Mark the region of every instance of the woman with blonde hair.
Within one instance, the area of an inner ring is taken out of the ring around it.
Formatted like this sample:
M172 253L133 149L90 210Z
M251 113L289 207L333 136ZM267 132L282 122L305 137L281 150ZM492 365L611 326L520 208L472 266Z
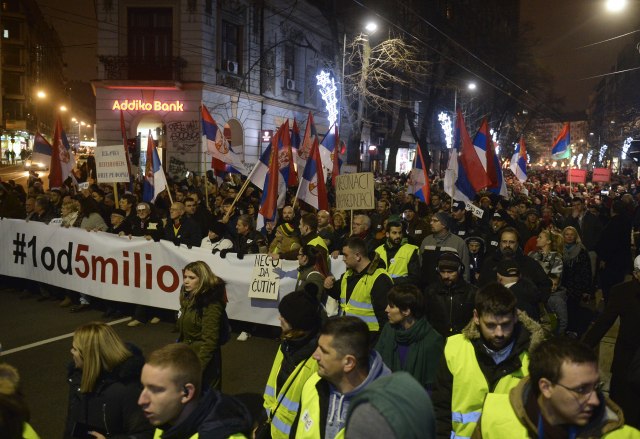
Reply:
M229 325L225 310L226 298L225 282L213 273L208 264L203 261L196 261L186 265L183 271L183 285L180 292L180 309L177 325L180 334L178 340L190 346L198 356L203 370L203 389L213 388L220 391L221 385L221 345L229 339Z
M136 403L142 388L140 382L141 371L144 364L144 359L139 349L132 345L125 345L111 326L100 322L93 322L80 326L74 333L71 352L74 361L70 365L68 379L70 388L67 419L64 434L65 438L78 437L78 431L88 430L90 435L97 438L111 437L148 438L153 437L153 429L146 419L141 409Z
M548 229L544 229L538 234L536 244L537 250L530 252L528 256L537 261L542 267L547 275L552 274L561 276L563 268L562 252L564 245L563 236L556 233Z

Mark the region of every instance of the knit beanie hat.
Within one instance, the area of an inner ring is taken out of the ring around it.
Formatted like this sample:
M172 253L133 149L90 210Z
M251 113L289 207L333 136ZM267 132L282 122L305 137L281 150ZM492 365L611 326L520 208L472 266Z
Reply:
M294 229L292 225L288 223L284 223L279 226L277 230L278 230L285 236L291 237L294 233Z
M461 266L461 261L459 257L456 253L452 252L445 252L439 255L438 262L438 269L441 271L458 271Z
M223 237L226 233L226 229L225 224L222 223L218 221L215 221L211 223L209 227L209 231L213 232L219 237Z
M450 228L451 218L448 213L441 211L437 211L434 215L438 220L441 224L442 224L448 229Z
M309 331L320 327L320 305L315 297L305 291L296 291L286 295L282 298L278 307L280 314L291 326L294 329Z

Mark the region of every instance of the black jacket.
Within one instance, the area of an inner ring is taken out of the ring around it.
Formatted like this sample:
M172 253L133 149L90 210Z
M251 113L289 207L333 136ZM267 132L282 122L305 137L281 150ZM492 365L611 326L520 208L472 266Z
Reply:
M612 217L603 229L595 249L599 258L606 263L605 269L611 271L623 273L629 273L631 270L631 264L632 260L631 253L631 243L630 239L631 231L631 222L627 216L628 215L620 214Z
M153 437L153 428L146 419L141 408L136 404L142 388L140 381L141 371L144 364L144 359L140 351L136 347L129 345L128 347L134 354L110 372L105 372L101 375L96 383L95 390L90 393L83 393L79 392L82 374L82 370L74 368L72 363L69 368L68 382L70 387L69 392L68 411L64 434L64 438L70 438L73 427L76 422L86 423L109 438L135 438L140 439Z
M572 216L567 217L565 224L567 226L572 226L576 228L581 238L583 245L590 251L594 250L599 239L603 228L599 218L587 210L584 215L582 221L582 225L580 225L579 219Z
M533 259L524 255L519 248L515 255L515 259L520 269L521 277L527 278L533 282L542 295L542 301L546 301L551 291L551 281L539 263ZM483 265L478 282L478 286L481 287L496 281L497 266L504 256L499 248L494 253L488 256Z
M243 433L251 438L252 418L246 407L236 399L211 389L207 394L201 397L195 410L183 421L177 425L159 427L163 432L160 438L165 439L187 439L198 433L200 439L225 439L236 433Z
M468 324L473 315L475 296L477 288L459 277L457 282L449 287L445 286L443 282L439 279L434 283L430 284L425 291L425 295L427 314L427 319L431 324L444 338L461 332L464 327Z
M176 233L174 230L174 225L173 221L169 219L163 230L163 234L162 239L170 241L177 245L184 244L190 247L199 247L202 239L200 233L199 227L194 220L183 215L180 219L180 227Z

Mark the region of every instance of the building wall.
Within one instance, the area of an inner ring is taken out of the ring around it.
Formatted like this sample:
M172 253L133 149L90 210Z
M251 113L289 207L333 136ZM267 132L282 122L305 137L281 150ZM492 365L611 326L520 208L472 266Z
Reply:
M147 110L132 107L123 111L128 137L135 137L141 124L151 121L163 126L165 132L160 140L166 170L186 170L202 172L210 167L210 159L201 145L199 105L202 101L219 125L227 124L233 127L231 142L235 150L243 154L246 163L256 163L264 145L259 142L260 129L275 129L286 119L296 119L303 130L309 110L313 113L319 133L328 129L324 106L316 91L315 76L327 59L319 50L330 46L319 12L307 3L288 1L266 2L262 11L253 2L200 0L96 0L99 27L98 54L102 61L99 67L99 80L93 82L96 95L97 146L121 143L120 114L113 102L132 101L173 103L180 102L179 111ZM127 8L146 6L171 7L173 11L173 57L186 61L178 76L162 80L130 79L122 69L113 74L107 64L117 58L119 63L127 58ZM228 64L222 59L220 34L223 19L243 28L241 57L238 61L239 72L230 71ZM290 79L284 71L285 41L293 43L295 54L295 75Z

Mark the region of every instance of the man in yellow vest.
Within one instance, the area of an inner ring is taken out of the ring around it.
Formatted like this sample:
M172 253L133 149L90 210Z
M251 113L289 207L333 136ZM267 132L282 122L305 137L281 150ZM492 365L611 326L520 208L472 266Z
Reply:
M404 237L403 225L398 221L389 221L386 225L386 242L375 249L386 265L386 269L396 285L404 283L410 283L419 287L421 280L421 265L418 247L408 243L402 244Z
M392 279L382 265L378 255L372 262L369 258L365 242L359 237L350 237L343 249L343 257L347 270L342 276L339 282L335 282L335 276L328 276L323 283L328 294L335 299L340 301L340 315L354 316L359 318L365 322L372 333L372 337L376 339L379 332L387 321L387 316L385 310L388 304L387 295L393 284Z
M472 438L553 438L558 437L577 438L640 438L640 430L625 425L622 410L602 393L602 384L598 369L598 358L589 347L578 341L564 338L555 338L541 344L531 355L529 368L530 376L525 378L507 394L489 394L485 401L481 417L473 434Z
M478 291L475 298L475 305L472 319L462 332L448 338L438 374L437 383L433 398L437 421L437 433L439 438L461 439L470 437L480 416L485 396L489 393L508 393L528 372L529 354L544 338L544 332L540 325L524 313L516 309L516 298L510 290L502 285L493 283Z
M391 371L385 366L379 354L370 348L370 335L366 324L356 317L332 317L327 320L321 329L317 348L313 356L318 365L318 371L308 379L302 390L299 415L294 423L296 439L340 439L344 437L344 429L351 400L378 378L390 375Z
M252 423L250 414L243 404L234 398L210 389L206 395L201 395L201 385L202 370L197 356L191 348L184 344L171 344L151 353L143 368L141 378L143 389L139 397L138 402L150 424L156 427L154 439L185 439L198 438L201 433L205 437L236 438L251 437Z

